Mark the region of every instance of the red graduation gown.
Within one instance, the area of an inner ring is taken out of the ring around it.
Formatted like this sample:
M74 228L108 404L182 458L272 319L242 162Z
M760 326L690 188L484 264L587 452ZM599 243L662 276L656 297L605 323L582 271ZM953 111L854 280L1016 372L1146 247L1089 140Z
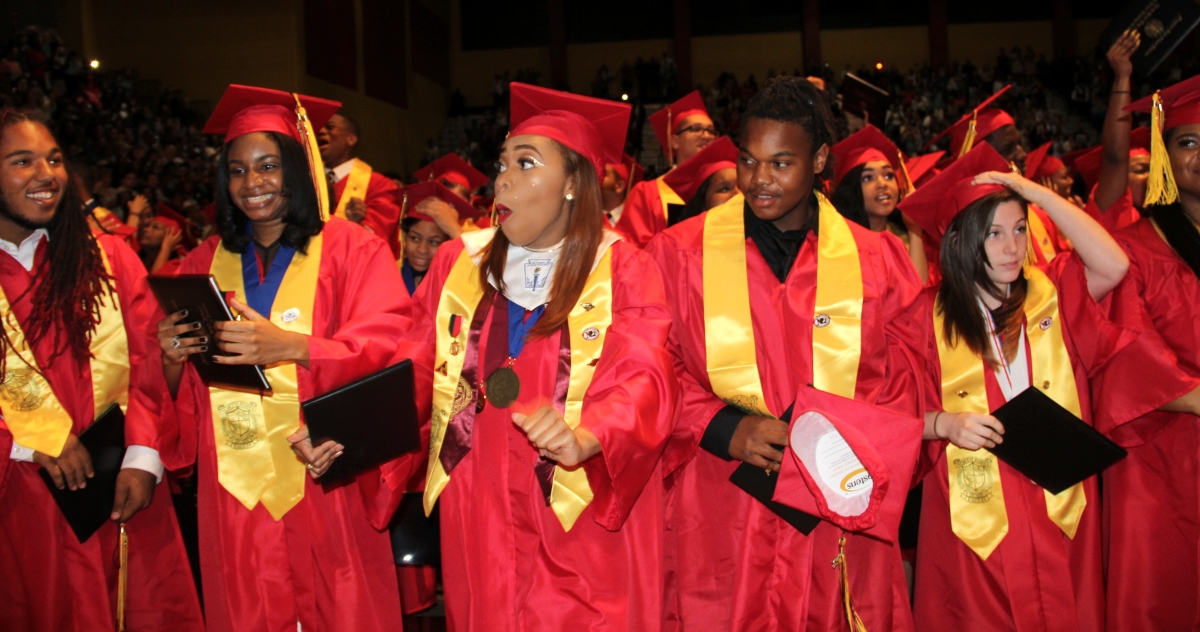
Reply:
M53 632L64 630L116 630L116 612L118 529L110 521L81 545L53 501L34 463L9 461L13 436L0 421L0 596L2 629ZM135 515L125 527L130 542L126 625L129 631L204 630L192 576L167 486L156 487L151 506ZM125 431L127 445L142 445L160 450L160 418L172 413L162 372L155 329L163 315L147 283L145 270L137 256L117 237L106 235L96 238L111 262L129 345L131 372ZM44 364L52 346L45 340L33 350L56 396L73 419L72 434L80 435L92 422L95 406L89 365L77 363L69 352L60 355L49 368ZM33 279L9 254L0 254L0 282L11 302L24 293ZM28 328L31 294L12 306L19 323ZM39 246L38 261L44 256L45 241Z
M361 224L387 242L394 258L400 256L399 231L400 207L403 190L389 178L372 170L366 194L367 214ZM346 187L349 178L345 177L333 184L333 198L339 201Z
M628 243L643 247L657 234L666 229L667 225L658 186L658 180L643 180L636 184L627 195L622 213L614 227L615 231L621 234Z
M985 562L952 532L949 505L949 474L944 441L927 441L926 457L932 466L924 481L915 581L914 619L919 630L1002 630L1097 631L1104 628L1104 590L1102 582L1100 528L1100 497L1095 476L1083 482L1087 504L1073 541L1048 518L1043 489L1000 460L999 467L1010 531ZM1075 254L1065 253L1057 257L1045 271L1058 290L1059 313L1080 399L1083 421L1092 422L1092 405L1087 388L1089 376L1107 362L1130 339L1125 330L1110 323L1088 292L1083 265ZM928 372L931 409L941 410L941 370L931 314L936 290L930 289L923 295L929 330ZM1006 402L993 372L984 368L990 410L994 410ZM1028 354L1030 371L1036 360Z
M806 537L727 480L740 462L727 462L697 447L708 423L726 404L712 393L706 369L702 266L703 216L683 222L660 235L647 249L672 280L666 287L675 322L669 342L682 388L677 424L664 456L663 470L669 475L667 505L667 601L665 615L670 630L847 630L837 572L831 565L842 531L824 520ZM925 331L909 309L921 288L903 244L892 235L877 233L851 223L863 269L862 351L855 399L916 417L922 409L919 353L924 347ZM779 282L750 237L746 242L749 289L759 371L769 409L778 416L788 408L801 385L812 383L812 325L814 316L817 236L810 233L785 283ZM846 548L854 604L869 630L913 629L899 546L851 533ZM895 481L894 493L906 493L907 481Z
M1110 383L1140 394L1141 416L1129 423L1108 429L1110 436L1129 450L1129 456L1104 472L1104 481L1109 630L1166 630L1200 628L1200 486L1200 424L1195 416L1183 413L1158 412L1153 409L1196 388L1200 374L1200 319L1196 319L1200 296L1200 279L1160 236L1146 218L1114 235L1130 258L1131 265L1125 281L1157 340L1141 337L1135 350L1146 355L1126 364L1127 374L1105 377ZM1144 367L1161 365L1175 369L1173 377L1150 373Z
M1095 195L1096 187L1093 186L1088 203L1084 206L1084 211L1099 223L1110 233L1114 233L1137 222L1141 217L1141 213L1133 206L1131 191L1127 187L1122 196L1107 209L1100 210L1096 202Z
M599 438L603 452L583 464L595 496L569 532L565 532L533 476L538 454L511 418L512 412L530 412L553 402L561 333L527 342L513 367L522 382L519 400L504 410L490 404L475 417L471 449L450 473L450 481L439 498L445 604L449 629L500 632L523 630L657 630L661 628L662 480L659 458L671 426L677 388L665 347L670 318L663 299L662 283L654 264L636 248L620 241L612 246L613 321L605 337L604 350L583 403L581 423ZM424 366L418 388L427 389L433 371L434 317L447 276L465 246L457 239L442 246L416 294L414 343ZM479 358L486 358L493 311L482 324Z
M180 450L174 468L198 463L198 498L201 571L208 629L294 631L298 619L306 630L391 630L401 618L395 567L386 525L404 486L403 474L390 467L360 475L356 481L327 490L307 476L304 498L277 522L261 504L250 511L218 484L213 425L208 389L189 365L176 401L181 423ZM386 366L395 354L398 339L410 328L410 303L391 254L383 241L345 220L334 218L325 224L321 265L314 304L313 333L309 340L310 368L298 367L299 396L302 401L332 390ZM214 236L190 253L180 266L180 274L207 274L220 239Z

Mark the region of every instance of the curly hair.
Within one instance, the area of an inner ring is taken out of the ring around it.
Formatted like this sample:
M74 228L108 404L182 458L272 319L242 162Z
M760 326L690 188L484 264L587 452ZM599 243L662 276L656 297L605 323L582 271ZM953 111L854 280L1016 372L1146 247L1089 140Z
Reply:
M743 119L757 118L795 124L803 128L811 138L813 156L824 145L832 147L836 140L834 120L826 93L803 77L781 76L770 80L764 88L753 96L747 105ZM832 180L834 159L826 160L825 169L817 175L820 179Z
M28 289L10 303L16 305L32 293L30 313L36 316L21 325L31 348L50 335L54 344L48 356L37 358L40 369L49 368L60 355L69 351L77 362L84 363L91 357L90 343L100 319L99 312L103 296L109 294L112 301L113 279L104 266L99 245L86 220L82 202L68 172L68 178L54 216L45 227L50 237L45 246L45 255L31 272L34 280ZM0 109L0 135L18 124L31 123L42 127L53 136L45 120L33 110ZM5 331L0 344L0 381L7 375L4 357L12 342ZM6 200L0 195L0 204L6 205L5 214L11 216Z

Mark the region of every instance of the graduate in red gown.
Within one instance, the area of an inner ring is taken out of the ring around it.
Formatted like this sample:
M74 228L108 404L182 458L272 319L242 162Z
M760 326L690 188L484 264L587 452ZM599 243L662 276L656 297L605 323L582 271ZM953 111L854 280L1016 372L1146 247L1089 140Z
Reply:
M684 163L718 137L717 133L699 91L694 91L651 115L649 121L671 168ZM619 213L610 215L613 219L614 229L630 243L643 248L654 235L668 227L668 205L685 203L661 178L638 183L630 189L623 208Z
M631 189L643 180L644 168L628 155L623 154L621 162L617 163L606 164L604 176L601 181L602 204L605 214L606 224L610 229L620 217L623 212L626 199Z
M903 194L910 193L914 188L901 151L885 135L872 125L868 125L833 146L831 150L835 160L835 174L831 184L833 188L831 202L847 218L876 232L888 231L900 238L907 250L913 266L923 283L929 283L929 266L926 254L926 245L921 228L896 210Z
M474 207L476 198L472 194L488 183L489 178L455 153L449 153L414 173L414 178L418 183L427 182L439 182L456 196ZM409 203L409 209L414 209L435 221L440 229L452 240L462 233L490 225L490 218L481 218L479 210L464 213L454 205L430 196L416 207Z
M292 93L231 85L204 130L227 135L218 168L218 235L204 242L181 263L180 274L213 274L222 288L235 294L231 304L245 319L219 323L215 340L189 336L178 312L161 321L158 337L164 352L163 369L175 397L180 423L179 465L197 464L201 571L208 630L351 630L391 630L401 618L396 577L386 525L403 489L403 467L382 479L378 469L360 474L356 480L326 489L316 481L342 449L331 441L313 448L297 403L328 392L387 366L410 325L408 298L387 244L360 226L334 216L323 222L318 190L309 168L321 165L314 150L305 155ZM204 385L187 356L214 344L227 354L219 362L264 365L273 390L270 397ZM319 125L336 110L338 103L300 96L310 120Z
M664 176L663 181L685 201L683 212L678 212L678 222L700 215L709 209L718 206L738 194L736 164L738 149L729 137L721 137L708 145L689 160Z
M738 185L743 194L663 232L646 248L663 269L675 324L669 344L683 391L676 425L662 465L668 475L667 602L664 615L671 630L850 630L843 599L847 589L857 614L870 630L911 630L912 624L900 552L894 538L824 520L807 536L728 480L741 461L758 470L778 471L789 453L786 420L807 405L796 396L806 386L905 415L914 423L895 427L896 435L867 434L869 441L894 441L887 453L899 457L887 493L892 504L904 502L920 443L922 328L909 309L922 287L899 240L887 233L876 233L846 220L812 187L818 176L831 177L832 117L824 94L805 79L782 76L766 86L748 104L739 142ZM832 562L844 537L849 584L843 585Z
M916 566L914 619L919 630L1103 630L1104 596L1100 533L1100 500L1095 476L1053 496L986 450L1003 442L1004 426L990 413L1032 385L1087 423L1093 418L1087 380L1133 338L1129 332L1108 321L1098 304L1124 277L1129 262L1107 232L1078 207L1051 190L1010 171L1008 163L989 146L981 144L901 203L901 209L941 239L942 284L924 293L929 342L926 428L928 472L924 479ZM1038 204L1075 244L1075 252L1060 255L1044 270L1028 259L1027 204Z
M165 384L157 367L159 351L153 344L154 329L161 313L146 281L146 272L135 254L116 236L91 234L75 187L70 187L62 153L50 131L34 116L9 109L0 111L0 151L11 158L0 165L0 311L4 324L0 394L0 599L3 629L42 632L66 630L117 630L119 522L129 539L124 629L137 631L205 629L168 489L157 487L164 471L160 450L168 442L162 420L171 413ZM125 413L126 454L118 478L111 520L81 544L50 494L38 471L46 470L59 488L79 489L92 483L93 464L78 437L112 404L120 404Z
M512 83L511 130L499 156L500 172L495 184L498 227L465 233L460 239L442 245L415 298L414 362L423 367L418 384L433 379L433 408L425 509L440 508L443 583L448 626L452 629L490 631L593 629L657 630L661 627L662 485L659 457L670 431L677 388L665 346L670 322L657 269L646 255L603 227L599 180L605 164L619 160L629 114L627 105Z
M1006 93L1011 86L1006 86L986 99L949 128L927 143L926 148L949 133L950 139L949 150L956 159L962 156L979 144L985 143L991 146L1011 165L1020 172L1024 172L1028 155L1022 144L1021 135L1012 116L1003 110L991 106L994 102ZM1035 261L1040 267L1048 264L1058 252L1069 250L1070 243L1064 240L1048 215L1036 205L1030 208L1034 216L1030 221L1030 233L1033 239Z
M320 154L325 166L332 172L333 189L332 193L337 205L331 211L331 215L358 223L385 240L396 257L400 257L399 230L401 188L388 177L371 169L370 165L355 157L359 140L359 128L354 120L344 114L334 114L317 132Z
M1125 286L1137 297L1144 316L1167 350L1149 352L1148 358L1117 379L1105 380L1110 389L1120 386L1138 391L1143 413L1133 422L1103 430L1129 451L1128 457L1103 473L1107 535L1108 623L1111 630L1194 629L1200 625L1200 487L1200 424L1195 387L1200 376L1200 323L1195 306L1200 305L1200 93L1200 78L1194 77L1128 106L1128 110L1146 112L1161 102L1162 114L1152 116L1151 135L1161 134L1162 159L1152 157L1145 206L1150 215L1115 235L1132 262ZM1147 380L1139 368L1157 360L1181 374L1174 384L1162 379ZM1163 403L1160 411L1146 411Z

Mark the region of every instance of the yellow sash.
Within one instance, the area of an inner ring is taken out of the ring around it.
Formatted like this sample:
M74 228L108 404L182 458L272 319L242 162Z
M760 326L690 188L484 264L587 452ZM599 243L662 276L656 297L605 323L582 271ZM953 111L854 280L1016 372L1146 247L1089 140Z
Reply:
M15 443L53 457L59 456L73 425L72 420L41 373L35 356L2 288L0 288L0 306L5 332L12 344L6 351L6 369L0 388L4 418ZM116 402L124 412L127 408L130 366L127 336L114 281L114 287L99 298L99 322L89 341L89 347L92 357L89 361L94 402L93 418ZM112 268L106 252L98 245L105 270L112 276Z
M971 451L947 443L947 457L951 519L953 532L983 559L987 559L1008 532L1008 522L998 461L987 449ZM1042 389L1049 397L1078 417L1082 414L1075 378L1063 336L1056 289L1048 277L1034 265L1027 265L1024 271L1027 281L1027 291L1024 309L1032 372L1031 386ZM946 343L944 321L939 308L933 316L942 376L943 409L947 412L990 413L985 382L985 363L961 341L952 347ZM1069 538L1073 538L1086 505L1086 497L1081 483L1056 495L1044 490L1048 516Z
M277 521L303 498L306 470L285 438L298 429L300 413L297 370L295 362L283 362L267 366L266 373L273 390L267 395L210 386L209 390L217 457L219 483L248 509L253 509L260 501ZM296 252L288 267L272 306L269 319L281 329L306 335L312 335L314 303L322 255L323 234L318 234L310 238L306 254ZM246 302L241 256L218 245L209 271L224 291L233 291L239 301Z
M1040 214L1030 209L1027 215L1030 241L1040 254L1045 262L1048 263L1056 256L1055 246L1050 241L1048 230L1041 218Z
M661 201L663 215L664 219L668 219L668 209L670 204L674 204L681 205L685 204L678 194L665 183L663 177L660 177L655 180Z
M424 504L427 516L451 478L438 459L450 418L469 405L474 405L472 387L461 378L465 353L451 353L452 344L456 349L465 348L475 310L483 296L477 265L465 249L459 256L448 277L440 298L436 318L436 351L430 449ZM612 251L610 247L589 276L579 301L568 317L571 354L570 376L563 418L572 429L581 422L582 401L593 376L612 317ZM565 530L569 531L593 497L584 468L569 470L555 467L550 505ZM463 325L456 337L450 333L451 316L459 316Z
M714 393L728 403L758 415L774 417L767 408L758 369L749 294L744 225L744 198L740 194L706 213L703 240L703 274L706 368ZM849 398L854 398L861 348L861 326L863 295L862 271L856 242L847 222L824 196L818 193L819 210L817 282L813 326L813 385L820 390Z
M351 170L346 179L346 184L339 199L334 215L341 218L346 219L345 209L348 203L353 197L365 201L372 171L371 167L363 161L354 157Z

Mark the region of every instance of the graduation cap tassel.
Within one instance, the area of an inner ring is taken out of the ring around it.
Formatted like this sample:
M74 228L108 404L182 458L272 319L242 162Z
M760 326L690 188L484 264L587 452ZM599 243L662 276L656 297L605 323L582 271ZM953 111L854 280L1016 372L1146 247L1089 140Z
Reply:
M667 133L667 145L668 169L674 165L672 145L671 140L674 135L673 132L671 110L670 106L667 106L667 121L666 125Z
M296 105L297 127L301 139L301 143L306 152L313 181L316 188L321 218L323 222L328 221L330 217L328 184L315 133L312 127L306 111L301 102L299 94L293 93Z
M850 590L850 586L845 553L846 536L843 534L839 540L838 553L832 562L833 567L837 570L842 588L843 604L846 616L852 632L867 632L867 628L853 606Z
M1151 111L1151 152L1150 169L1145 198L1145 205L1165 205L1172 204L1178 200L1178 189L1172 171L1169 157L1165 145L1162 128L1164 121L1163 107L1161 101L1160 93L1156 92L1153 97L1153 105Z
M399 244L399 256L397 260L401 267L405 262L405 254L406 236L403 227L403 222L407 215L408 193L406 190L403 194L397 229L399 232L398 238Z
M119 527L119 552L118 557L119 561L116 611L118 632L125 632L125 609L128 585L128 537L125 530L125 524L121 523Z
M900 164L904 182L901 187L901 194L906 195L912 192L916 188L909 173L903 152L899 150L897 150L899 164Z
M968 125L968 129L964 138L963 144L959 150L957 157L961 157L970 151L975 142L976 135L977 115L977 111L973 111L971 120Z

